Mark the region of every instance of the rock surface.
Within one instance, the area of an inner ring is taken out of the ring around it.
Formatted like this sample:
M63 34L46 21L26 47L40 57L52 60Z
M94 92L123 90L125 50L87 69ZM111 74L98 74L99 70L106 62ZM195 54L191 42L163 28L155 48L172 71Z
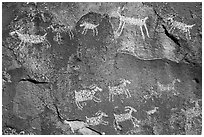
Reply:
M50 3L9 3L3 2L2 7L2 119L2 134L24 134L47 135L71 134L82 135L161 135L201 135L202 127L202 21L202 3L136 3L110 3L104 2L88 3L84 2ZM190 36L178 26L171 32L172 23L167 19L172 16L175 22L189 25L196 24L190 30ZM144 25L139 22L148 17ZM141 32L144 31L144 39ZM119 12L118 7L123 10Z

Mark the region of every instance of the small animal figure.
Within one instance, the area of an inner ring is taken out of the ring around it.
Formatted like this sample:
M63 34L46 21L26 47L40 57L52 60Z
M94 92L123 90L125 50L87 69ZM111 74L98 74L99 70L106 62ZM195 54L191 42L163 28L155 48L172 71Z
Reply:
M88 22L82 22L84 23L80 24L80 27L84 27L82 33L82 34L86 35L86 34L88 30L89 29L93 31L93 36L94 36L98 35L98 31L97 26L98 28L99 24L96 25Z
M55 26L54 28L52 24L49 28L51 28L53 32L57 32L57 34L60 38L61 36L61 34L59 34L65 32L69 34L70 39L73 39L74 38L73 27L69 26L65 26L55 25Z
M157 82L158 86L158 89L161 91L168 91L175 90L175 83L177 82L181 82L180 79L175 79L172 81L173 82L166 85L161 84L159 81Z
M175 17L171 16L169 17L165 20L168 20L166 21L170 23L170 27L169 32L173 33L176 28L183 33L185 33L186 37L186 39L191 39L190 30L190 29L194 28L192 27L196 25L197 24L188 25L184 23L176 21L173 19Z
M131 95L129 91L126 87L126 85L132 83L128 80L122 79L120 82L122 83L120 85L111 87L112 86L108 86L109 90L109 101L114 101L114 95L116 95L125 94L127 98L131 97Z
M158 111L159 107L154 107L154 109L152 110L146 111L148 115L149 115L153 114Z
M104 125L108 125L109 122L107 121L105 121L101 118L103 117L107 117L109 116L105 113L99 110L96 114L98 116L88 118L86 115L86 123L89 125L95 126L100 124Z
M93 87L95 88L85 90L81 90L77 92L78 91L74 91L75 93L75 102L78 108L82 110L83 106L79 103L82 102L90 100L93 100L95 102L101 102L101 100L99 98L95 97L95 93L98 91L100 91L101 93L102 89L98 87ZM86 105L86 103L83 104Z
M123 122L129 120L131 120L132 124L133 122L134 127L139 126L135 123L138 123L138 120L134 117L132 115L133 112L137 112L137 110L130 106L126 106L125 109L125 111L129 111L129 112L121 114L112 114L114 115L114 119L113 123L115 130L119 129L120 131L122 129L119 124L119 122Z

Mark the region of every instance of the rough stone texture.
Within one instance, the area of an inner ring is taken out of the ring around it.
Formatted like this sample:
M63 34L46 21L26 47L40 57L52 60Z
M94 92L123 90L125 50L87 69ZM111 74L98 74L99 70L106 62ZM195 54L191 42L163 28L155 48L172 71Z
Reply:
M86 134L99 135L103 134L114 135L187 135L201 134L202 126L202 31L202 25L201 21L202 17L202 3L109 3L102 2L90 3L81 2L75 3L56 3L2 3L2 10L3 14L2 27L2 121L2 130L3 134L27 134L50 135L69 134L82 135ZM119 26L119 19L116 13L118 7L125 7L121 15L132 18L148 18L146 23L150 37L149 38L143 26L145 39L143 39L139 26L126 23L120 35L118 35L117 30ZM165 19L174 14L175 16L174 20L190 25L196 24L190 31L191 35L191 39L187 38L185 34L177 28L173 33L169 31L170 29L170 23ZM84 109L79 109L76 104L75 91L79 92L85 90L95 95L90 99L79 103ZM42 36L47 33L43 42L36 43L24 40L17 34L11 35L11 32L21 29L20 34L30 34L25 36ZM85 22L88 22L97 26L98 35L93 35L94 31L88 29L86 35L82 34L84 28L79 25ZM130 119L118 121L118 128L116 119L114 115L124 114L130 112ZM99 123L95 125L88 125L87 118L98 118ZM116 89L112 100L110 100L111 87ZM131 113L127 106L134 108L136 110ZM107 125L100 121L108 121ZM127 83L123 84L122 80L126 80ZM94 90L94 86L99 88ZM130 96L126 95L129 91ZM109 116L101 115L104 113Z

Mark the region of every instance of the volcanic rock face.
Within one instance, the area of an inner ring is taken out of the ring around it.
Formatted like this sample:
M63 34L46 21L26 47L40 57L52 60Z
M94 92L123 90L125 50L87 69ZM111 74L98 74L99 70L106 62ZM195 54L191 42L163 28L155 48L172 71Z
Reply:
M84 134L99 135L164 135L169 134L174 135L201 134L202 124L202 46L201 3L107 3L103 2L89 3L82 2L76 3L3 3L2 8L3 13L2 28L2 95L2 120L3 134L47 134L52 135L66 134L86 135Z

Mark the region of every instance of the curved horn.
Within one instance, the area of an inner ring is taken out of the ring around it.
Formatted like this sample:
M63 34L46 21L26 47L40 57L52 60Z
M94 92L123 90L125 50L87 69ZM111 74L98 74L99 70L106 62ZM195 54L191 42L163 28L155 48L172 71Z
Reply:
M95 114L98 115L102 114L102 111L101 110L97 110L99 111Z
M125 109L132 109L132 107L130 106L125 106Z

